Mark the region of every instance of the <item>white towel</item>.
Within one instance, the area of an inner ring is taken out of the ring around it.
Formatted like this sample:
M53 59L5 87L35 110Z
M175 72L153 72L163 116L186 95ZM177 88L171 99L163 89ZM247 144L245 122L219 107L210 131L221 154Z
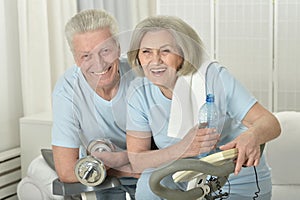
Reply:
M198 110L205 102L206 97L205 76L207 68L212 61L208 61L203 63L197 72L191 75L183 76L178 77L173 93L168 131L168 136L178 138L183 138L187 134L190 129L198 123Z

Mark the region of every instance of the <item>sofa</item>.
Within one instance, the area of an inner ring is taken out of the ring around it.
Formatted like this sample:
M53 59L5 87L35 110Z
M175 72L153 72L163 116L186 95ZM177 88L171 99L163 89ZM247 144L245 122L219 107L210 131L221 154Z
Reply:
M21 200L60 200L64 199L63 196L53 195L52 192L52 183L57 177L57 175L55 171L50 167L49 166L43 158L41 154L40 156L36 157L30 164L27 171L27 175L20 181L18 185L17 190L18 199Z
M275 114L281 124L282 132L280 136L274 140L267 143L265 150L266 157L269 164L272 169L272 177L273 191L272 200L291 199L299 199L298 194L300 191L300 173L297 172L300 167L300 162L298 162L297 158L300 153L300 149L296 146L300 140L300 112L287 111L285 112L279 112ZM39 156L31 162L26 175L19 184L17 190L19 200L32 200L36 199L40 200L59 199L63 199L62 196L58 196L52 195L52 181L56 179L57 177L56 173L48 166L41 156Z
M274 140L270 141L267 145L266 150L266 155L268 163L272 169L272 179L273 191L272 200L293 199L299 199L300 185L300 174L298 170L300 169L300 163L297 159L300 154L300 148L298 148L298 142L300 142L300 112L289 111L274 113L280 122L282 131L280 136Z

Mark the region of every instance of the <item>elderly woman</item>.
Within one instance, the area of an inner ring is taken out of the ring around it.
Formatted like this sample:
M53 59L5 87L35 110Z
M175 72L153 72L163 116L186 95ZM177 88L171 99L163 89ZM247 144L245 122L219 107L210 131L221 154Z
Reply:
M223 94L224 98L219 104L224 114L224 123L221 130L205 128L200 130L195 123L182 138L170 137L168 130L172 101L176 96L174 89L181 76L192 76L200 72L208 57L205 52L203 43L196 32L186 23L179 18L168 16L157 16L148 18L138 23L133 33L128 54L129 61L133 69L139 71L142 76L135 79L131 84L127 94L127 146L129 159L134 170L142 174L137 184L136 199L161 199L151 191L149 184L149 178L153 170L162 165L178 159L197 156L200 154L209 152L218 145L221 150L227 150L233 148L238 149L235 171L229 178L228 183L221 190L230 192L229 199L247 199L252 198L257 190L254 171L251 166L256 166L260 188L259 199L271 199L271 173L263 155L260 155L260 145L265 143L279 136L281 130L277 119L268 111L223 67L216 63L211 63L207 69L207 79L197 87L201 90L205 89L212 80L210 71L216 71L218 79L211 86L217 94ZM164 185L174 189L186 189L186 183L174 183L170 177L166 177L163 181ZM152 137L158 149L154 150L150 149ZM194 106L194 110L199 110L198 106ZM187 84L186 90L190 89ZM246 169L241 166L248 166Z

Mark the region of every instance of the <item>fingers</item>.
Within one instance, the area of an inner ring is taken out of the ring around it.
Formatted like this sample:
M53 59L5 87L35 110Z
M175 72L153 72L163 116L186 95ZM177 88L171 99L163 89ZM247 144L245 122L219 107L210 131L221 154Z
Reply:
M260 152L256 150L250 151L246 151L246 149L240 148L239 147L239 152L238 157L236 161L236 165L234 173L236 175L241 171L242 167L258 166L260 159Z
M215 133L211 134L213 133L208 133L207 135L203 136L201 140L199 141L199 145L198 149L199 149L198 153L200 154L202 153L209 152L214 149L215 149L219 140L220 136L220 134Z
M247 161L245 162L245 166L249 167L252 166L257 166L259 164L260 158L259 156L257 159L257 156L252 156L254 157L249 157Z
M240 151L239 149L238 157L237 157L235 169L234 174L237 175L238 175L241 170L242 167L245 161L245 155L244 153L240 153Z
M235 141L231 141L233 142L230 142L226 144L219 147L220 149L224 151L225 150L231 149L236 147L237 143Z
M206 139L212 139L219 138L220 134L218 133L217 133L216 129L204 128L206 129L198 129L194 130L196 131L196 136L206 136L205 140Z
M216 145L220 138L220 134L216 133L216 129L211 129L207 128L203 129L198 129L197 125L188 132L190 133L186 135L183 140L180 144L184 146L183 148L186 149L182 152L184 152L183 157L191 157L196 156L202 153L210 151L216 147Z
M255 165L254 164L255 160L251 157L247 160L246 165L247 167Z

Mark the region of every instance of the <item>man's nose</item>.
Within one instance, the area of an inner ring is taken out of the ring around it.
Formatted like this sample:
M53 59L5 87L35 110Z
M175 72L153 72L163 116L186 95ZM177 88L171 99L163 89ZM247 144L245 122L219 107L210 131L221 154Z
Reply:
M93 60L95 61L93 61L95 66L99 67L103 67L105 64L105 60L104 59L100 54L99 52L97 55L95 55Z

